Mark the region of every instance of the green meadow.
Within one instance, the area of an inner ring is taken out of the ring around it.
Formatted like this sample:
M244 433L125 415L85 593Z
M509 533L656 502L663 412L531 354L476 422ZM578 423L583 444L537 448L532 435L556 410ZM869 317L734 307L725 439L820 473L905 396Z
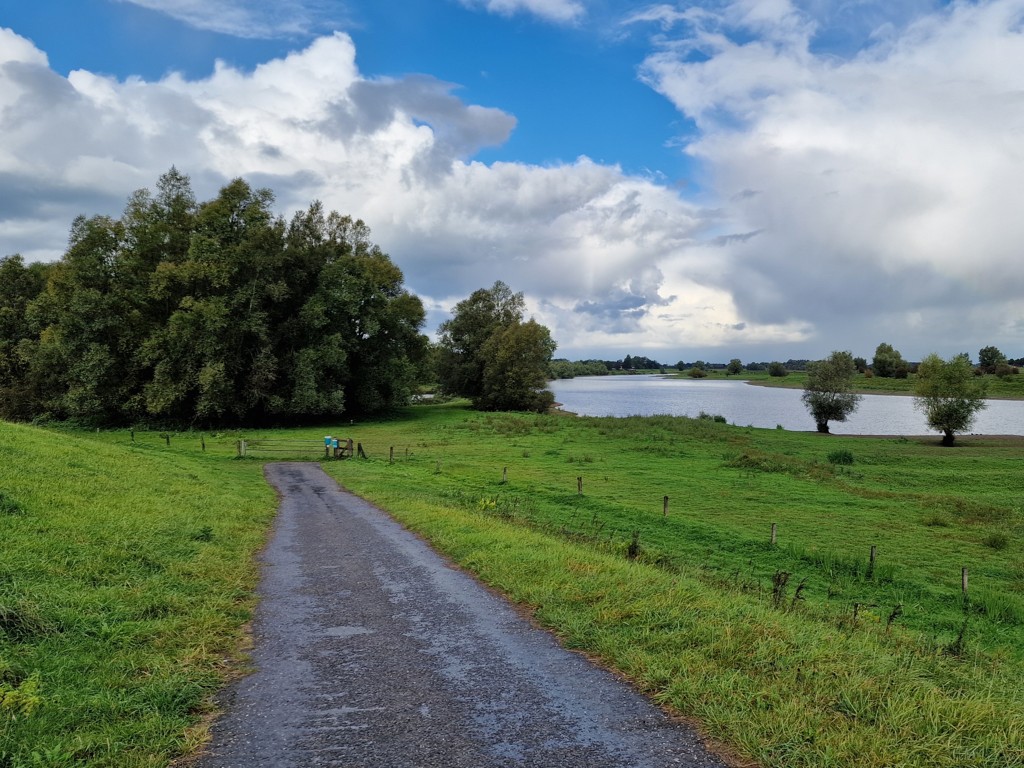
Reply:
M0 574L0 765L159 765L196 747L214 690L238 670L255 579L254 557L266 535L275 500L262 479L260 453L236 459L235 439L267 437L320 439L327 432L360 442L369 458L323 462L344 486L382 506L449 556L522 605L572 647L623 674L664 707L700 722L703 732L742 763L770 766L1024 766L1024 477L1019 470L1024 440L961 436L956 448L940 448L937 439L843 437L737 427L707 419L661 417L614 419L476 413L456 404L413 407L392 421L331 428L219 435L136 433L67 433L0 424L0 485L4 536Z
M261 547L275 508L275 498L256 463L232 462L199 452L175 452L155 438L132 445L127 435L70 434L0 422L0 766L107 766L120 768L166 765L171 757L192 749L204 733L200 723L211 707L211 696L239 666L243 627L253 609L257 567L252 555Z

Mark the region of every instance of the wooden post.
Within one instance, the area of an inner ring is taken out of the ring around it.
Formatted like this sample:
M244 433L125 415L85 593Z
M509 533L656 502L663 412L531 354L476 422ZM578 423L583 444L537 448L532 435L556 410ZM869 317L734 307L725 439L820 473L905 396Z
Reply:
M170 437L169 433L165 433L165 435L164 435L167 447L171 446L170 445Z
M347 454L350 458L354 457L354 451L353 440L351 439L347 439L346 448Z
M965 597L968 593L968 568L963 566L962 571L962 592Z
M392 446L390 447L389 456L389 463L392 464L394 463L394 447Z
M507 466L503 468L503 471L502 484L507 484L507 471L508 473Z
M665 495L663 498L663 517L667 517L669 508L669 496Z
M240 441L241 445L241 456L244 457L247 455L247 443L244 439Z
M201 436L201 443L202 451L206 453L205 435Z
M135 443L135 436L134 429L132 429L131 432L131 442L134 443Z
M583 496L583 480L582 476L578 476L577 479L578 491L578 495Z
M777 523L771 523L771 535L770 542L772 546L775 546L777 542Z

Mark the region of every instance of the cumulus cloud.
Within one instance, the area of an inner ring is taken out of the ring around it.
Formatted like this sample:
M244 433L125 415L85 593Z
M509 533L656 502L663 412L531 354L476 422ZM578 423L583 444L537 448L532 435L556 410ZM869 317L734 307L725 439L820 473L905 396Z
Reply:
M460 0L466 7L482 7L491 12L506 15L510 15L521 12L531 13L549 21L564 23L573 22L582 18L586 13L586 8L580 0Z
M365 219L374 229L374 236L404 270L410 287L425 298L435 320L472 291L501 279L527 294L529 309L550 325L564 352L630 344L651 346L717 339L740 320L727 292L706 284L721 250L696 261L686 255L718 221L716 213L683 201L675 190L582 157L570 163L542 166L506 162L487 165L472 159L480 148L505 141L516 124L514 117L498 109L462 102L453 86L427 76L369 80L357 71L353 41L343 33L320 38L306 48L244 72L220 62L209 77L193 80L174 73L152 83L136 78L121 80L78 69L65 78L50 70L44 55L16 34L3 32L9 44L0 48L0 128L0 254L19 252L30 258L55 258L62 252L69 223L77 214L118 214L131 190L152 184L173 164L190 175L200 199L212 197L219 186L237 175L276 191L278 208L287 214L319 198L329 207ZM683 330L674 317L698 317Z
M703 161L719 199L728 202L719 259L730 268L709 278L732 298L741 316L762 326L808 323L826 345L856 345L860 354L880 340L901 337L916 355L942 344L973 349L990 338L1018 344L1024 274L1017 249L1024 237L1016 192L1024 167L1020 138L1024 128L1024 2L1012 0L956 4L899 25L888 19L870 46L846 58L817 52L823 21L787 0L725 3L713 14L683 14L665 6L651 10L648 19L675 30L644 63L643 78L698 124L699 134L686 150Z

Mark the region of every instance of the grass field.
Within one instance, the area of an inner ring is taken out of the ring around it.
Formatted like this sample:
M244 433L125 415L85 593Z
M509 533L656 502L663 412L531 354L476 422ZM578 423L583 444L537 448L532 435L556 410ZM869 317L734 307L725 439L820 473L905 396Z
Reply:
M155 438L132 446L126 435L73 435L0 423L0 765L5 768L83 766L160 766L192 747L203 731L195 728L210 706L209 697L236 667L243 627L250 614L257 571L253 556L263 541L275 507L275 496L263 481L260 465L171 450Z
M1024 478L1019 470L1024 441L965 437L949 450L930 440L841 437L736 427L707 420L665 417L610 419L475 413L453 405L415 407L395 421L347 426L340 436L359 440L370 458L324 463L342 484L383 506L463 565L528 608L566 642L625 674L658 702L702 722L705 732L742 759L768 766L1024 766ZM31 751L49 750L43 765L159 765L191 744L213 688L222 680L250 605L251 557L263 537L273 502L260 473L261 458L235 459L234 438L192 435L139 434L133 446L127 432L63 435L31 428L0 426L0 489L14 510L0 515L7 537L0 563L0 690L4 690L0 766L34 765ZM330 429L275 431L274 436L317 440ZM969 593L962 594L963 567L969 568Z
M728 376L724 370L709 370L706 380L746 380L758 385L785 388L803 389L807 373L795 370L784 377L772 377L767 372L759 371L753 372L747 371L735 376ZM866 394L891 394L913 396L916 379L916 374L911 374L905 379L869 377L859 374L854 377L854 390ZM986 397L1000 399L1024 399L1024 375L1011 375L1003 377L986 375L980 378L986 384ZM690 378L685 372L670 372L670 375L680 378Z

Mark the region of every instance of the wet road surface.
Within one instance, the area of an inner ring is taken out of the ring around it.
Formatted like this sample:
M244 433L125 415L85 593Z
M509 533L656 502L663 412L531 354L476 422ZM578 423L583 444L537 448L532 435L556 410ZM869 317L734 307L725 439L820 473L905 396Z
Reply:
M709 754L689 728L672 720L611 675L565 649L466 574L451 567L421 541L370 504L340 489L317 464L269 464L265 474L282 495L274 536L266 552L254 630L253 673L232 686L220 699L226 713L213 726L211 746L197 763L200 768L342 766L349 768L498 768L660 768L664 766L720 767L724 764Z

